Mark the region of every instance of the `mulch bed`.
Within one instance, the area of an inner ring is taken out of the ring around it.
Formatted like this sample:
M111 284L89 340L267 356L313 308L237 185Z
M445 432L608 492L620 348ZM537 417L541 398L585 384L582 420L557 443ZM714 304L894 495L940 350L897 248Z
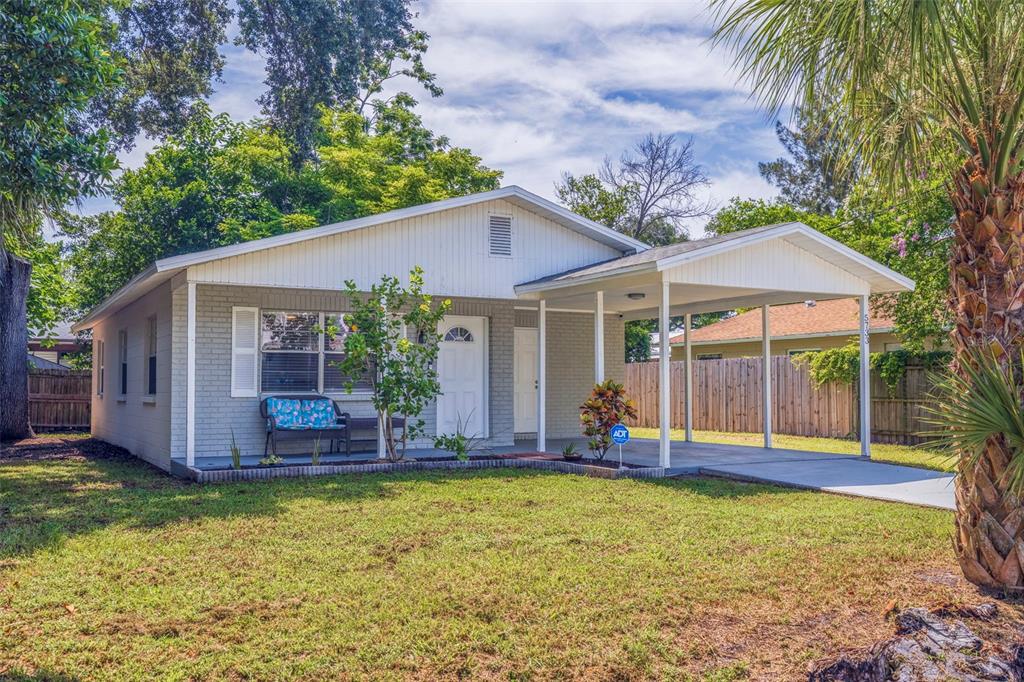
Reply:
M568 460L560 456L537 452L525 452L523 453L489 454L470 455L470 460L475 461L515 460L520 459L567 462L567 463L611 469L619 469L618 460L599 460L587 458ZM320 464L329 465L360 465L379 464L387 462L376 457L361 459L334 460L324 459ZM312 466L305 462L285 461L272 465L242 465L242 470L253 469L304 466ZM403 463L414 462L453 462L458 460L453 456L431 456L410 458L398 461ZM203 467L204 470L211 471L227 470L233 468L227 465L218 467ZM632 469L645 468L639 465L623 463L623 468Z
M100 440L88 437L82 438L40 434L33 438L3 442L0 446L0 461L18 459L38 461L68 459L135 459L127 450ZM472 460L498 460L527 459L553 461L565 461L569 463L614 469L620 468L617 459L598 460L591 458L568 460L559 455L536 452L472 455ZM374 456L362 459L337 461L330 464L378 464L382 461ZM416 457L414 461L429 462L455 461L453 456ZM624 463L626 469L644 468L639 465ZM274 466L296 466L295 463L285 462ZM263 467L244 466L244 469Z
M0 461L4 461L18 459L36 461L78 459L136 459L125 449L94 438L83 438L56 436L42 434L32 438L0 443Z

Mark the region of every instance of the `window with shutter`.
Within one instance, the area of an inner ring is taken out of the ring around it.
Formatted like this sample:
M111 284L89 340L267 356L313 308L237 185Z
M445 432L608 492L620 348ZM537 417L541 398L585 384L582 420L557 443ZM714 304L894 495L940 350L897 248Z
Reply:
M496 215L489 215L489 252L491 256L512 257L512 220L511 216Z
M258 308L251 307L232 307L232 351L231 374L231 397L254 397L258 396L257 373L257 357L259 322Z

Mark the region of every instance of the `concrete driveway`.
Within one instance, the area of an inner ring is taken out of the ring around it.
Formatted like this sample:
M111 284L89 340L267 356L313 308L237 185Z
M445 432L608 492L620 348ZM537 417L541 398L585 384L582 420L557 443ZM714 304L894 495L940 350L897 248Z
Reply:
M845 494L952 510L955 506L952 474L917 468L863 460L856 456L784 449L672 441L670 475L702 474ZM649 439L635 439L623 447L623 459L628 462L648 466L658 466L658 441ZM563 442L548 442L548 451L558 452ZM615 448L607 454L610 459L618 459Z

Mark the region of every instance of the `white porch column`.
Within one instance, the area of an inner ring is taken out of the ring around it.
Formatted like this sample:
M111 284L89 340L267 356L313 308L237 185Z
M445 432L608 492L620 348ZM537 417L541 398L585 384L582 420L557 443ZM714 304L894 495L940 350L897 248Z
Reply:
M186 341L186 465L192 467L195 463L195 420L196 354L196 314L197 294L196 281L187 281L187 318Z
M542 298L539 302L538 319L538 349L537 356L538 362L537 379L538 383L537 400L537 450L543 453L546 449L546 337L546 301Z
M685 439L688 443L693 441L693 434L692 423L693 419L692 396L693 367L692 363L691 342L692 320L691 314L685 314L684 319L685 381Z
M764 448L772 448L772 412L771 359L769 313L770 306L763 304L762 309L763 341L762 356L763 411L764 435Z
M670 284L667 280L663 280L661 298L659 306L659 328L660 340L659 363L660 372L659 389L659 416L660 434L659 465L666 468L670 466L670 417L671 413L670 396L670 369L671 353L669 327L670 321Z
M862 457L870 459L871 453L871 446L870 442L871 430L870 408L871 404L870 385L869 313L869 299L867 295L861 295L860 301L859 349L860 363L860 452Z
M595 320L595 338L594 342L595 364L595 383L599 384L604 382L605 377L604 340L604 298L603 291L596 291Z

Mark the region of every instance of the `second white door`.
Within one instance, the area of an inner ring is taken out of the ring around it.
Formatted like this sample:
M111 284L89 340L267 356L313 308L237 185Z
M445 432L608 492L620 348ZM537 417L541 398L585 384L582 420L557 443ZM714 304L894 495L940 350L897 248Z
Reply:
M437 402L437 422L436 429L438 434L454 434L461 423L462 430L467 436L481 438L486 437L486 397L485 393L486 353L486 319L481 317L457 316L446 316L439 327L441 338L438 359L438 372L441 389Z
M514 432L519 433L533 433L537 432L538 368L538 331L534 328L515 328L514 347Z

